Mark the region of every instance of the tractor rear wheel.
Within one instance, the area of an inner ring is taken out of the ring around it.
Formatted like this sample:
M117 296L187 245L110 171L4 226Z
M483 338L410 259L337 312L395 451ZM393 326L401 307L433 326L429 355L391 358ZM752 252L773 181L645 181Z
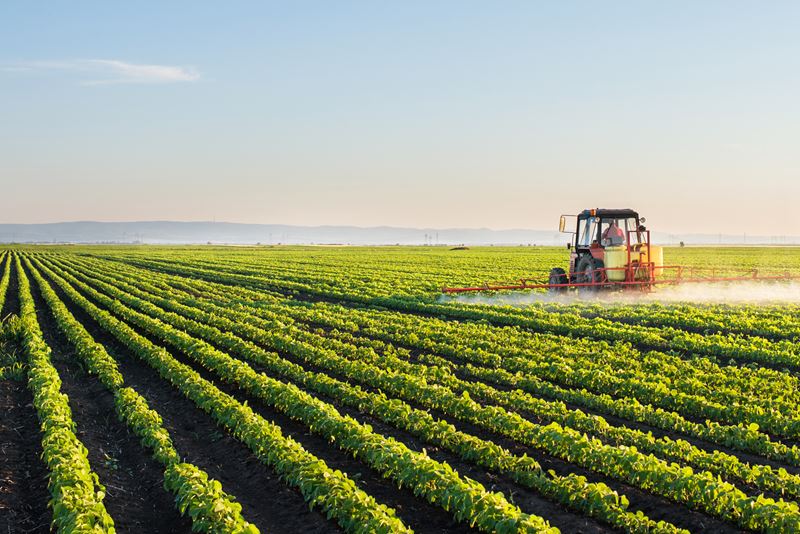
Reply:
M568 284L568 279L564 268L557 267L550 270L549 283L552 286L560 284ZM547 290L551 293L561 293L566 291L567 287L551 287Z
M580 289L588 291L597 291L603 281L603 271L599 270L603 268L603 263L589 255L584 255L579 261L577 265L577 279L579 283L590 284L596 284L598 285L582 286Z

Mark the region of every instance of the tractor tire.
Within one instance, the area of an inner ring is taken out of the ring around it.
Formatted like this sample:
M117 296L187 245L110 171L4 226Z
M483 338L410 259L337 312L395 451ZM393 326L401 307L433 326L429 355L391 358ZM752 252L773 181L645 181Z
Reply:
M556 284L565 284L569 282L568 278L564 269L559 267L551 269L548 283L552 286ZM568 287L551 287L547 289L551 293L562 293L566 291Z
M604 267L603 263L587 254L578 261L577 268L577 283L590 283L599 285L586 286L582 286L578 289L589 292L595 292L601 287L600 285L604 280L603 272L598 270Z

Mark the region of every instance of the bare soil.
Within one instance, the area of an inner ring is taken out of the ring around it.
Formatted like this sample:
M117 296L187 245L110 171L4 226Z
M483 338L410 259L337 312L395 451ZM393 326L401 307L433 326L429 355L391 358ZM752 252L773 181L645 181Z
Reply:
M32 402L32 396L23 383L11 380L0 380L0 431L0 532L5 533L27 532L34 533L48 533L52 516L47 504L50 497L47 488L47 470L40 457L42 451L38 420Z
M48 532L52 516L47 504L50 497L47 487L48 482L46 465L41 459L42 448L39 424L30 391L25 387L25 381L0 380L0 457L0 532L20 532L43 533ZM9 257L6 261L7 268L12 268L5 302L0 315L0 319L19 312L18 281Z

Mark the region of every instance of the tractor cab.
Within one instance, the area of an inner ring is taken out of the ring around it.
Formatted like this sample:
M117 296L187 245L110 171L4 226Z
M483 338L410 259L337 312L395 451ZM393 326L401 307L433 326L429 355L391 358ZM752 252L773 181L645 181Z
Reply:
M559 227L559 231L573 233L573 241L567 245L571 249L569 269L569 274L558 268L551 271L550 284L596 284L620 277L624 278L626 273L609 270L607 263L607 253L628 257L629 251L637 251L649 245L644 223L644 218L640 218L637 212L631 209L587 209L574 216L562 215ZM575 231L567 230L567 217L575 217L576 221Z
M593 249L603 249L608 246L628 245L629 234L634 245L641 242L641 225L644 221L640 219L637 212L629 209L594 209L585 210L576 216L577 224L573 242L570 247L576 251L580 250L587 251Z

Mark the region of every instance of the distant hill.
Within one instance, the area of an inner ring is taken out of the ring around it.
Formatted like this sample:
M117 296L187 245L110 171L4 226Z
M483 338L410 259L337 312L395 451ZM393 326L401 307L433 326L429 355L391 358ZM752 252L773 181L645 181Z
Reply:
M210 222L145 221L141 222L100 222L87 221L40 224L0 224L0 243L120 243L181 244L279 244L332 244L377 245L395 244L408 245L432 244L499 245L565 245L570 236L553 231L518 229L504 230L456 228L448 229L423 228L332 226L304 226ZM800 237L737 236L708 234L676 235L654 233L653 240L659 243L714 244L800 244Z
M141 222L72 222L41 224L0 224L0 242L39 243L122 243L183 244L211 243L218 244L343 244L366 245L397 244L405 245L430 243L435 244L552 244L559 233L551 231L471 229L442 229L379 227L364 228L352 226L320 226L312 227L285 225L208 222L145 221Z

